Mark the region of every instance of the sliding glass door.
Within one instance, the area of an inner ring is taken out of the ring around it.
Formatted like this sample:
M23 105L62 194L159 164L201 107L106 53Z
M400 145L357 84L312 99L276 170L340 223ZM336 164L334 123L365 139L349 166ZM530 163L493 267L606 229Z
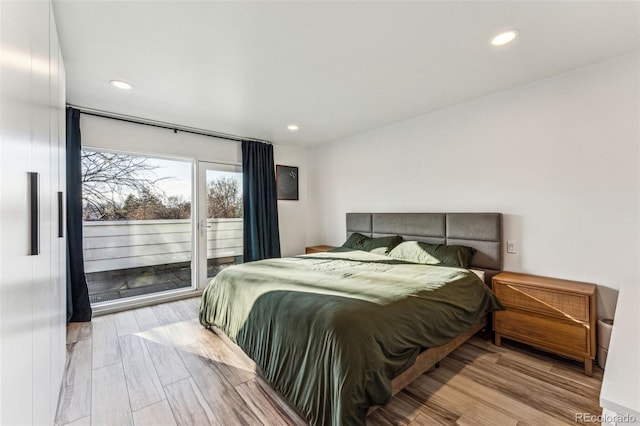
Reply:
M202 287L221 270L231 265L242 262L243 250L243 229L242 180L241 166L206 162L198 162L198 242L199 260L198 287Z
M227 266L242 262L243 251L242 194L242 179L241 166L153 156L139 153L126 153L84 148L82 154L83 192L83 244L84 262L91 304L109 304L124 299L139 298L179 290L203 288L210 279Z

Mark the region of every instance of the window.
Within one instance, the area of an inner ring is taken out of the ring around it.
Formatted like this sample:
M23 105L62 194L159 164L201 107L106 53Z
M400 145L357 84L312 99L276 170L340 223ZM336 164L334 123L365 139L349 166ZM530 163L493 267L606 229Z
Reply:
M84 260L90 299L93 304L191 287L194 280L193 251L194 243L192 202L193 186L193 161L146 156L142 154L128 154L89 149L82 150Z

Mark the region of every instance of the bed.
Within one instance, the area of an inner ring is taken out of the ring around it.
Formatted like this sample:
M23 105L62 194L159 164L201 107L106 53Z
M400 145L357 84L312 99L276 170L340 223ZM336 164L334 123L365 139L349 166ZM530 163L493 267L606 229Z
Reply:
M268 382L285 397L314 425L342 425L363 424L372 407L387 403L393 395L466 340L486 324L486 314L501 307L496 298L475 273L463 268L416 264L367 251L338 249L331 252L254 262L227 268L212 280L205 290L200 311L200 323L205 326L217 326L257 363ZM502 215L495 213L347 213L347 238L356 233L375 238L399 235L405 240L473 247L475 251L469 267L483 272L486 280L502 269Z

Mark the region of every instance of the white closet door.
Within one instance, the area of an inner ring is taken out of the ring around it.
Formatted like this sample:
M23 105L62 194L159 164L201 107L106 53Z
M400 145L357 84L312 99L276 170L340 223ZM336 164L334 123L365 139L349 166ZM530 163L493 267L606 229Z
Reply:
M29 10L32 6L27 2L0 2L0 39L3 48L0 52L0 103L0 212L0 375L0 424L33 424L32 410L33 376L32 291L33 257L28 255L30 249L29 206L27 173L32 170L31 151L31 109L30 105L31 79L31 23L29 19Z
M0 239L0 425L53 424L65 356L65 310L66 298L62 280L66 251L57 236L57 192L60 185L60 115L63 111L64 94L59 73L61 59L50 2L0 2L0 111ZM28 172L39 173L38 210L39 242L39 255L31 255L31 208Z
M50 235L51 243L51 348L50 357L51 379L51 399L50 417L55 416L65 364L66 354L66 249L64 235L65 218L64 213L65 191L65 174L64 161L66 141L64 137L65 97L63 84L64 80L64 72L54 16L50 5L50 24L49 28L50 38L50 161L51 201L50 208L52 223Z
M33 291L32 295L33 329L33 423L37 425L49 424L51 420L51 342L52 338L51 279L51 257L52 253L51 238L52 221L51 208L52 199L50 121L50 78L49 57L50 41L49 24L50 20L48 4L41 2L33 2L31 14L32 48L32 55L44 64L40 66L32 60L31 94L32 158L32 169L39 173L40 182L39 197L39 213L40 255L33 256Z

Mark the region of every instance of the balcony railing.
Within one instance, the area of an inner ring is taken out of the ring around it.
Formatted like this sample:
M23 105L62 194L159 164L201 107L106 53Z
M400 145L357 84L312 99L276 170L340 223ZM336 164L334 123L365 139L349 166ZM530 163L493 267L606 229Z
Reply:
M188 220L137 220L133 221L87 221L83 223L83 250L91 303L191 286L191 262L193 251L192 222ZM207 219L207 266L210 271L208 275L213 275L220 264L236 263L242 256L243 221L239 219Z

